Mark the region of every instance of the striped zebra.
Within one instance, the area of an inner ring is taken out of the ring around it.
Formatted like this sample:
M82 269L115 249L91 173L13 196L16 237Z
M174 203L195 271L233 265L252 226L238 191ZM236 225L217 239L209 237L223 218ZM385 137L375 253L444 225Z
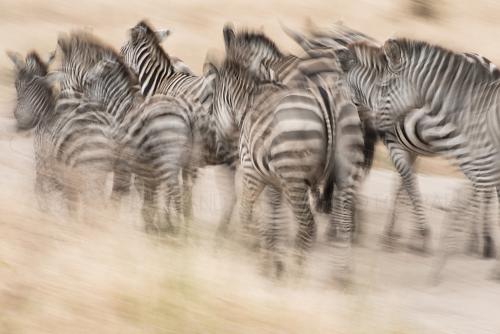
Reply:
M283 268L282 255L283 221L280 212L280 205L284 197L290 205L298 225L296 240L297 258L299 265L303 261L315 238L316 226L309 204L308 191L327 179L336 179L339 195L334 203L335 209L330 220L338 225L338 251L335 255L344 275L348 268L351 237L352 207L363 158L362 150L363 142L360 122L356 109L350 102L340 69L315 58L316 65L328 66L331 80L327 85L322 76L309 73L308 88L291 88L272 82L262 82L262 76L256 74L238 61L227 57L219 69L213 67L216 77L214 93L214 115L218 141L233 141L239 139L239 151L243 173L243 184L240 216L243 227L247 229L252 227L253 207L259 195L266 186L272 208L271 218L263 227L263 247L269 255L275 275L279 275ZM311 65L296 71L312 69ZM299 73L298 77L302 78L308 75ZM226 44L231 43L225 34Z
M387 40L381 49L372 49L362 45L356 46L349 53L345 53L343 61L350 67L361 59L370 62L381 62L385 69L382 73L377 107L375 108L378 127L383 130L393 127L395 122L410 109L428 106L429 111L422 125L422 140L428 142L436 151L453 160L468 179L472 182L474 189L466 204L476 216L482 203L490 203L493 192L492 188L499 190L500 172L500 163L498 145L500 136L498 127L499 121L499 79L491 74L491 69L480 62L471 60L471 56L455 52L426 42L403 39ZM452 252L446 248L440 260L442 265ZM489 211L484 214L489 221Z
M195 76L186 72L185 68L179 71L174 65L180 63L177 61L173 62L160 45L163 40L171 34L168 30L155 31L146 21L141 21L130 30L129 38L122 47L120 52L123 58L125 63L137 76L141 86L141 94L146 97L156 94L161 94L173 96L186 95L202 104L206 109L210 109L212 101L212 79L202 76Z
M416 182L411 180L412 166L418 156L434 156L441 155L428 143L422 140L421 131L424 127L428 112L427 108L414 110L409 114L399 119L392 131L381 132L381 137L397 170L402 177L402 182L398 183L395 199L391 214L389 223L386 227L385 238L387 244L391 245L395 235L394 230L396 214L396 209L400 203L406 199L405 193L410 195L411 202L418 223L416 230L429 229L424 220L420 197ZM380 44L376 40L358 31L352 29L342 24L334 24L329 31L323 31L311 26L309 30L311 36L307 38L296 32L284 27L285 32L307 51L322 49L343 49L354 43L361 42L377 48ZM468 60L481 65L488 69L493 78L500 78L500 70L486 58L480 55L471 53L464 53ZM490 258L494 252L493 240L489 234L488 222L485 221L483 227L483 255ZM375 72L371 72L365 68L358 71L358 77L366 81L369 86L376 82ZM472 238L469 247L470 251L474 251L476 242ZM472 233L475 234L475 225Z
M170 218L170 214L187 233L188 226L184 220L185 192L179 178L181 174L189 173L203 154L210 150L207 146L214 142L209 137L210 132L205 127L207 123L203 117L208 117L201 105L181 96L173 97L158 95L146 99L141 94L133 75L122 61L120 55L112 49L90 35L78 33L65 40L60 40L64 55L62 61L63 67L73 68L75 78L83 78L86 98L103 106L109 115L113 115L119 121L114 137L117 144L117 153L120 164L114 171L119 175L118 180L130 180L130 173L141 179L144 185L144 202L142 212L146 225L146 229L177 230ZM162 194L167 217L160 216L160 201ZM74 69L79 63L82 73Z
M310 81L308 77L312 74L323 77L327 82L330 74L331 66L322 67L321 62L324 58L308 57L300 58L293 55L285 55L272 40L263 33L249 30L236 31L231 24L226 24L223 31L227 58L240 63L254 73L262 70L258 67L270 68L278 80L290 87L302 87L304 81ZM323 213L329 213L332 209L331 205L334 189L335 180L325 180L315 189L311 189L316 208ZM373 146L376 139L376 133L372 129L365 116L362 120L362 126L364 138L364 162L363 166L365 173L370 169L374 151ZM355 232L361 231L358 219L353 219L353 228ZM335 238L336 228L330 228L328 234L328 238ZM353 214L357 213L355 207L357 200L353 202ZM360 117L365 114L358 109ZM343 138L340 142L347 143ZM321 82L320 86L325 84Z
M120 52L126 64L137 76L141 87L141 91L144 96L159 94L176 97L181 96L202 104L205 110L204 114L210 113L212 108L213 76L195 76L189 73L186 69L180 70L179 61L168 55L163 49L160 44L170 33L166 30L155 31L147 22L141 21L130 30L129 38L122 47ZM218 143L217 156L206 156L205 161L199 163L198 167L205 165L225 164L230 167L234 180L237 160L237 146L232 143L222 146ZM227 231L237 199L233 198L228 210L220 222L218 230L218 235L225 235ZM196 170L192 170L191 175L185 175L184 184L192 184L196 176ZM206 118L206 129L213 128L210 124L211 120ZM187 193L186 198L191 197ZM210 133L206 136L211 138ZM189 188L185 191L190 193Z
M69 214L78 215L80 203L86 205L84 213L96 208L90 206L91 202L95 205L104 202L103 184L112 168L112 160L113 144L111 138L112 119L93 103L82 103L77 93L68 89L56 94L53 85L58 76L48 74L48 63L44 63L36 52L29 52L24 61L18 53L8 52L8 55L15 65L16 75L15 83L17 94L17 102L14 113L20 129L34 129L34 146L36 170L35 189L42 210L48 210L48 196L61 191ZM99 193L96 200L96 191Z

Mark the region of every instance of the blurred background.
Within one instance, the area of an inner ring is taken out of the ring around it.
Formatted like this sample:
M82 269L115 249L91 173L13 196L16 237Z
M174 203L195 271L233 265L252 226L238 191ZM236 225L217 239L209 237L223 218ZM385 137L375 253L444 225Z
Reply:
M441 223L453 193L461 184L462 178L448 162L440 159L420 159L418 167L420 184L428 219L433 229L433 255L419 256L402 249L388 252L381 249L379 237L389 211L397 178L383 148L377 147L375 169L364 184L362 203L363 235L356 249L353 281L347 288L336 285L323 270L328 255L319 245L310 258L307 279L273 282L259 275L254 258L232 246L216 247L213 239L215 223L226 209L225 204L233 191L217 167L204 170L196 185L194 199L197 236L185 246L174 240L157 240L143 234L133 211L124 221L104 215L94 224L82 225L60 217L56 219L38 211L32 190L34 172L32 134L16 132L12 113L15 100L12 65L3 51L0 61L0 333L468 333L499 333L500 283L487 279L494 262L460 254L447 264L440 285L430 285L430 275L437 251ZM493 0L459 1L453 0L307 0L271 0L231 1L225 0L59 1L0 0L0 44L3 49L25 53L33 48L44 55L55 49L58 33L85 27L118 48L125 41L127 30L146 17L155 27L172 29L173 33L163 45L168 53L182 59L195 73L200 74L207 51L223 53L222 26L230 20L238 28L248 27L263 30L286 52L300 53L299 47L281 31L280 22L300 31L308 19L321 28L339 20L382 41L393 36L425 39L459 51L477 52L500 65L500 46L498 42L500 2ZM410 214L403 212L401 220L410 222ZM494 225L495 239L499 240L498 226Z

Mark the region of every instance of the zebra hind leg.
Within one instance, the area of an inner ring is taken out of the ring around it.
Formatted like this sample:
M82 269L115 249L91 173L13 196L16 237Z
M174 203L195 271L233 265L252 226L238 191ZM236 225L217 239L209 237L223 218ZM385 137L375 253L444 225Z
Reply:
M284 271L284 250L283 245L286 231L284 227L285 221L284 213L282 209L282 200L283 196L281 190L271 186L267 187L267 199L270 204L270 214L262 228L262 237L264 257L263 271L269 276L279 279L281 278Z
M265 185L258 176L254 175L251 170L243 170L243 181L240 198L240 221L243 231L243 242L247 247L249 249L254 249L258 248L258 239L256 239L258 235L257 230L258 230L253 218L253 210L256 202Z
M166 232L172 232L175 234L182 233L186 239L188 236L188 231L184 221L183 198L183 193L179 178L179 173L173 173L168 178L166 182L165 197L165 213L164 222L160 225L160 229Z
M157 233L161 232L158 220L158 187L157 183L151 180L142 180L143 190L143 202L141 211L144 222L144 228L147 233Z
M308 190L308 186L305 182L301 183L294 183L288 182L286 192L287 199L293 212L295 219L298 224L298 229L295 242L297 273L300 277L304 269L303 266L316 238L317 228L310 206Z

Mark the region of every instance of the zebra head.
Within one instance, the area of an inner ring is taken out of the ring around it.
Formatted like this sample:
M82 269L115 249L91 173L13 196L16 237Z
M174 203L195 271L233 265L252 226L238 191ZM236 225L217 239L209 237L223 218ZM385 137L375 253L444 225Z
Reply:
M144 78L152 74L146 71L153 68L155 70L158 68L166 73L163 75L168 75L171 68L171 61L169 57L162 48L160 44L167 37L171 34L171 30L166 30L154 31L150 24L145 21L141 21L137 25L130 29L128 40L124 44L121 48L120 53L126 65L131 69L142 83ZM154 67L150 64L162 64L158 67Z
M119 56L112 47L101 41L87 31L76 31L67 36L60 36L58 40L58 45L61 51L62 56L61 61L61 70L65 75L61 87L62 91L69 90L76 92L83 92L87 73L92 68L104 58L109 58L118 59Z
M8 51L7 54L13 62L15 66L15 83L17 98L17 102L14 111L18 129L23 130L30 129L34 127L42 120L43 116L53 108L54 102L54 97L50 77L47 76L49 64L53 61L54 55L52 54L47 62L42 61L41 57L35 51L29 52L24 60L20 54Z
M405 73L407 69L408 59L400 40L389 39L384 44L382 49L387 65L386 69L380 83L380 91L379 104L377 109L377 124L380 129L387 130L393 127L397 121L406 115L410 111L424 107L425 103L424 97L419 93L414 80L405 80Z

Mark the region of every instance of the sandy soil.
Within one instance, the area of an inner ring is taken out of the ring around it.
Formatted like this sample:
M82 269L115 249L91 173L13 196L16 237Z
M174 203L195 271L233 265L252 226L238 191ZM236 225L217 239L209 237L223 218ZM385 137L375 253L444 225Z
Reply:
M333 281L327 265L329 254L320 235L303 279L288 277L276 283L259 274L258 256L248 253L232 240L221 245L214 242L214 230L233 191L223 168L210 168L203 171L195 188L193 236L187 244L175 239L159 239L142 234L136 198L130 199L134 204L118 218L103 212L87 225L70 221L63 215L50 216L38 211L34 200L32 143L30 133L16 133L12 116L12 107L15 100L10 63L6 55L0 55L0 174L0 294L0 333L369 333L500 333L498 310L500 284L488 279L495 262L459 254L448 263L437 287L429 282L439 248L439 240L444 211L461 182L445 161L422 160L421 172L442 176L420 175L419 179L429 220L433 228L433 256L419 256L405 250L410 222L408 212L401 216L402 246L393 252L383 251L379 240L391 204L395 175L387 169L373 170L364 186L361 210L363 233L355 250L352 284L344 288ZM0 43L2 48L23 52L33 48L45 53L53 50L58 33L77 27L88 27L117 47L123 42L126 29L145 17L158 27L171 27L175 31L164 46L199 73L207 50L222 50L221 27L227 20L241 26L261 27L287 51L299 50L280 30L278 19L293 27L301 27L308 16L321 26L340 19L381 39L394 35L424 38L459 49L479 52L500 64L500 49L493 38L500 27L497 18L500 6L496 1L436 1L437 19L428 21L411 16L404 1L283 1L177 1L118 2L89 0L85 3L50 0L38 1L0 0ZM378 168L389 166L381 149L377 161ZM500 240L498 227L495 223L496 240ZM319 217L322 227L326 217Z

